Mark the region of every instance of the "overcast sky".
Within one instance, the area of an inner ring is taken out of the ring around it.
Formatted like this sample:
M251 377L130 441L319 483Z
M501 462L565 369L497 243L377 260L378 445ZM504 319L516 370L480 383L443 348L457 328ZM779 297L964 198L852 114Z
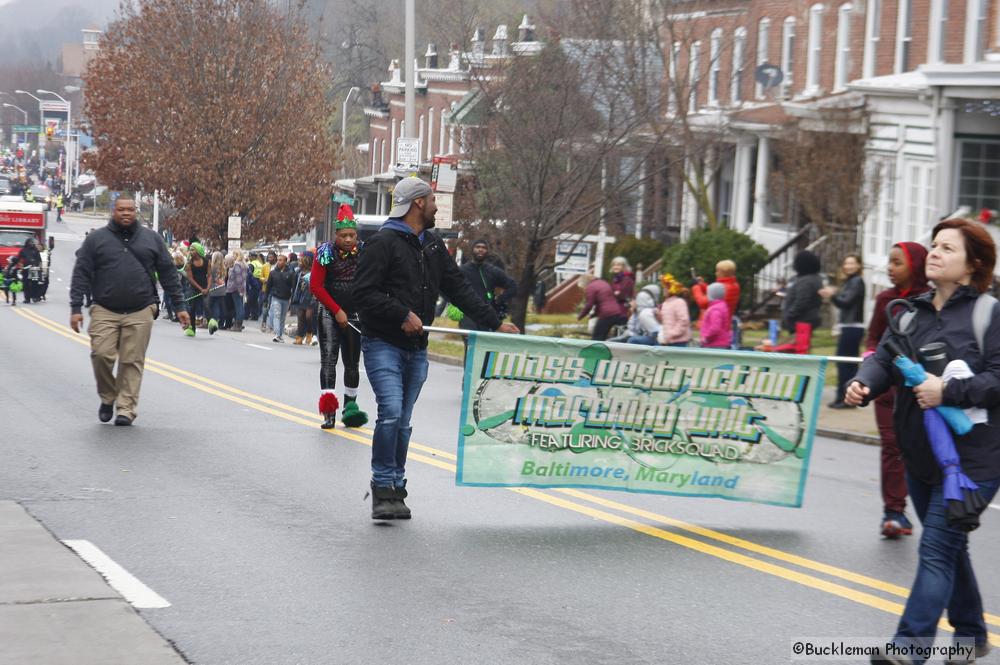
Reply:
M0 0L0 41L4 46L0 51L0 64L44 64L49 61L54 65L63 43L78 42L83 38L79 30L92 25L104 28L119 4L119 0Z

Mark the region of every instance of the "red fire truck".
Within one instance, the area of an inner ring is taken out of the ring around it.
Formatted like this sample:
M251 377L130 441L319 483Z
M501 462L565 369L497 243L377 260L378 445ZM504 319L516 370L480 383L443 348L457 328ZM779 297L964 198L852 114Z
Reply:
M26 240L30 237L35 237L44 245L46 241L47 212L45 204L25 202L18 197L0 196L0 267L6 267L10 256L17 254L24 245Z

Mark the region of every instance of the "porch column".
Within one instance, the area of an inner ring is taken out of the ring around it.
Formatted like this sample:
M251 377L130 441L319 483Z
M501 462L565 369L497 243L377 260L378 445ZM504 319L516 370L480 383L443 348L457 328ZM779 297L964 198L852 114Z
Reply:
M936 213L935 220L947 216L954 210L955 200L953 192L956 157L955 150L955 101L943 97L940 102L938 117L934 119L936 151L936 199L935 203Z
M767 200L768 190L768 181L770 162L770 152L769 139L764 136L759 136L758 143L756 170L756 180L754 194L753 218L750 226L758 228L766 222L768 218Z
M737 143L734 168L734 175L733 200L730 206L734 216L733 229L744 232L748 229L750 221L749 217L750 183L752 154L753 144L746 140L742 140Z

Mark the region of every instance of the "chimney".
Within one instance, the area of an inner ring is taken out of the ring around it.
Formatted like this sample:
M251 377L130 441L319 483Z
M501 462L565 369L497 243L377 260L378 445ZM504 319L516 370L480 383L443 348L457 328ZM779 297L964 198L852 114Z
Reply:
M484 54L485 50L485 30L481 27L476 27L472 41L472 51L473 55L481 58Z
M535 41L535 27L532 23L531 25L528 14L524 14L521 23L518 28L518 42L531 42Z
M390 82L396 84L402 84L403 82L401 76L400 65L398 59L393 59L390 63L388 70L390 77Z
M425 55L425 68L430 69L438 69L438 55L435 43L429 43Z
M505 56L508 54L507 47L507 40L508 38L506 25L500 24L497 28L495 35L493 37L492 54L495 56Z
M455 71L459 70L461 66L461 53L459 44L453 42L450 47L448 69Z

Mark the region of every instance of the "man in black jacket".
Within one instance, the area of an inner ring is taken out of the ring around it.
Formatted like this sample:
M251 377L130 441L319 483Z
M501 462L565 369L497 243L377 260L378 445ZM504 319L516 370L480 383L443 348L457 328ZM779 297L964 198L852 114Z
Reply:
M461 266L461 271L478 296L493 308L502 321L505 315L507 301L517 293L517 283L498 266L488 261L489 247L486 240L482 239L474 241L472 248L472 259ZM468 330L482 330L474 319L466 315L459 321L459 327ZM468 349L468 337L463 336L464 349ZM467 354L462 354L464 359Z
M115 202L111 220L108 225L88 234L78 252L71 283L70 300L71 311L70 324L75 332L80 332L83 320L82 309L84 297L92 293L93 303L88 331L92 349L91 357L101 403L98 414L100 422L109 422L117 405L116 426L131 425L135 417L146 351L158 309L159 298L154 275L158 274L163 288L172 301L183 329L190 325L178 274L165 244L158 234L137 224L135 200L123 194ZM113 372L116 359L118 363L118 376Z
M410 418L428 370L427 335L422 326L432 323L439 290L484 329L515 334L521 332L512 324L503 324L492 307L476 294L438 236L432 232L436 206L431 188L416 176L402 179L395 187L390 218L366 244L360 255L354 282L354 297L363 328L362 348L366 372L378 405L378 416L373 437L372 472L373 519L409 519L410 511L403 500L406 496L405 463L411 431Z
M267 282L267 289L270 299L269 319L275 335L272 341L278 343L283 343L283 338L285 321L289 308L291 298L297 276L294 270L288 265L286 255L278 255L276 264L270 271Z

